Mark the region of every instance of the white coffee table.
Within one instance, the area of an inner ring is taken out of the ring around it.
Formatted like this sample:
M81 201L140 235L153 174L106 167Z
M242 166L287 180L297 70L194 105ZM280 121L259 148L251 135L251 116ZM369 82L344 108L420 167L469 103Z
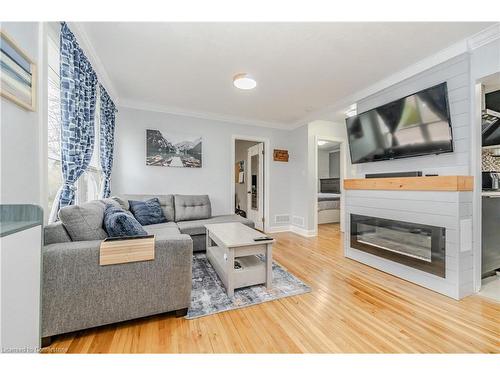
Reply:
M266 235L241 223L221 223L219 224L207 224L205 227L207 232L206 239L207 258L217 273L226 288L227 293L229 297L233 297L235 289L248 286L260 284L265 284L268 289L272 286L272 245L276 240L256 241L253 239ZM241 269L235 269L234 265L236 259L241 266ZM265 257L264 261L255 256L263 253Z

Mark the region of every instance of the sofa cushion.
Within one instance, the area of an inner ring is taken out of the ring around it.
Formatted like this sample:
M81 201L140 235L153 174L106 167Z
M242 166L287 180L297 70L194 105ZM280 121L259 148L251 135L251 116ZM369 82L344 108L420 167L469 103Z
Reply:
M158 198L152 198L145 201L141 201L129 200L130 210L139 223L143 225L149 225L154 224L163 223L167 221L164 215Z
M115 201L120 205L123 210L128 211L130 210L130 206L128 200L122 198L117 196L112 196L114 197L109 198Z
M250 220L242 217L238 215L222 215L218 216L214 216L208 219L188 221L178 222L177 225L179 229L182 234L195 235L205 234L206 230L204 226L206 224L224 223L235 222L240 222L250 227L254 227L254 223Z
M138 221L131 215L126 212L121 208L119 208L111 204L107 204L104 213L104 226L107 233L109 237L118 237L135 236L146 235L148 234L142 227Z
M133 200L144 201L152 198L156 198L160 201L160 205L163 211L163 213L167 221L174 221L175 217L174 212L174 195L145 195L127 194L120 196L121 200L127 201L127 205L129 200Z
M107 234L103 227L103 223L105 204L103 201L95 200L79 205L72 205L61 208L59 212L59 217L68 233L72 241L84 241L101 240L106 238Z
M55 243L60 243L71 242L71 238L65 228L62 222L60 221L48 225L44 227L44 245L47 245Z
M207 219L211 217L211 204L208 195L175 195L174 199L175 209L175 220L176 222L192 220L196 220Z
M153 235L176 235L181 234L176 223L172 222L168 222L164 223L156 224L144 226L143 228L148 234Z

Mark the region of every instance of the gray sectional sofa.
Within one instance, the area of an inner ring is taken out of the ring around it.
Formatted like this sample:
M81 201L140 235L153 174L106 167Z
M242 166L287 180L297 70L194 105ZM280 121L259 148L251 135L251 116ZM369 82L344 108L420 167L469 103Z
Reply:
M204 251L206 244L204 223L240 222L253 228L254 222L236 215L212 216L209 196L166 195L127 195L65 208L60 212L61 221L44 227L42 298L42 337L47 338L55 335L176 310L182 316L190 305L192 274L192 251ZM103 266L99 266L99 253L100 243L107 236L102 227L105 204L112 203L128 210L128 200L145 200L154 197L159 198L167 223L143 226L147 233L155 235L155 259L150 261Z

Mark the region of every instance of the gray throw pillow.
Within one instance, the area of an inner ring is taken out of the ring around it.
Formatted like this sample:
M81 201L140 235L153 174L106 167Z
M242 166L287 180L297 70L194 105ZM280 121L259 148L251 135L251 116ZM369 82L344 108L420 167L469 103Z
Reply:
M123 210L128 211L129 211L130 208L128 200L122 198L118 196L114 196L109 199L111 199L117 202Z
M103 223L105 204L103 201L94 200L80 205L72 205L61 208L59 212L59 217L67 231L73 241L80 241L101 240L106 238L107 234L103 227Z

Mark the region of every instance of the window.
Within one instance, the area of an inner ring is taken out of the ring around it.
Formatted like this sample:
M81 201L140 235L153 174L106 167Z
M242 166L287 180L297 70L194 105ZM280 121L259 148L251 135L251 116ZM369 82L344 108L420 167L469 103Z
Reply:
M61 169L61 150L60 146L61 138L61 111L60 104L59 41L59 32L49 35L48 42L48 155L48 206L49 212L63 181ZM100 130L100 106L99 93L98 91L95 116L95 138L94 149L90 165L77 182L77 188L75 200L77 204L83 203L90 200L99 199L103 180L103 176L100 161ZM57 30L59 26L57 23Z
M86 171L82 175L78 181L76 201L77 204L83 203L92 200L99 199L102 186L103 178L102 169L100 163L100 101L99 88L98 86L94 128L94 148L90 164Z
M52 206L58 191L62 184L60 139L60 118L61 114L60 103L60 96L59 57L59 51L58 44L52 38L48 38L48 205L49 211Z

